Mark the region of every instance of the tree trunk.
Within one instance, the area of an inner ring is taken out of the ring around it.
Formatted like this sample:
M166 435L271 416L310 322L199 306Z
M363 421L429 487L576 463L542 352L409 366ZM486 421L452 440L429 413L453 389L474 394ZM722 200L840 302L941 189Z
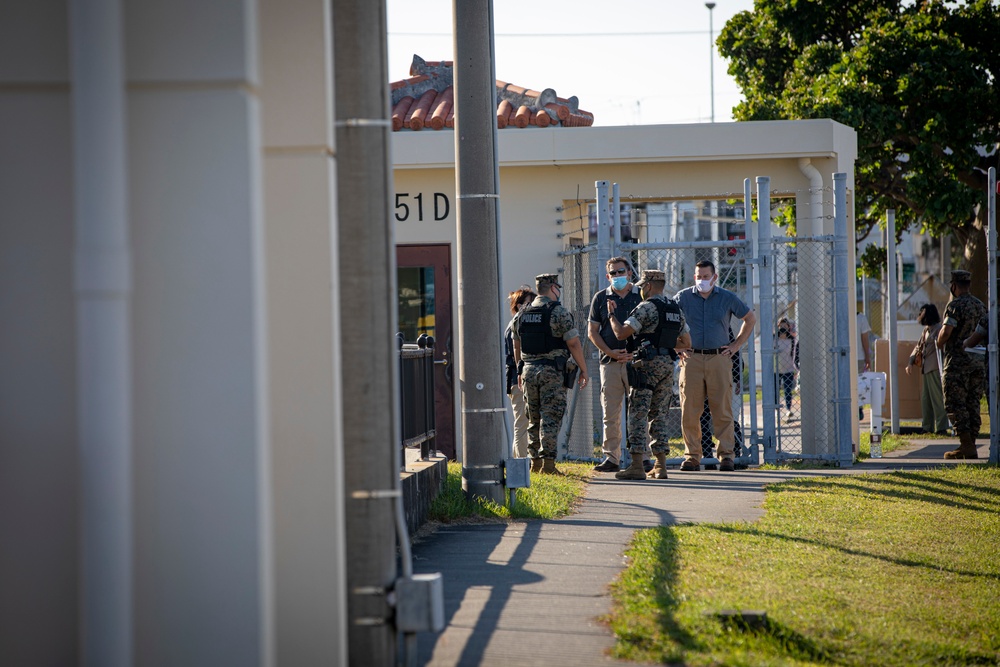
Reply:
M985 204L978 207L976 218L964 238L963 267L972 273L971 293L984 303L988 303L988 260L985 229L987 225L988 209ZM945 280L949 280L951 276L947 276Z

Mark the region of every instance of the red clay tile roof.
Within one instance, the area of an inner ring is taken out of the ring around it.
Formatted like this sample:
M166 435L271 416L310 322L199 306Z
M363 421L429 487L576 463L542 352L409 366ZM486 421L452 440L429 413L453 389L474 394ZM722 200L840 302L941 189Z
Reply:
M417 131L427 127L437 130L454 125L452 61L426 61L414 54L409 78L391 84L393 132L406 128ZM579 109L577 97L559 98L553 89L546 89L541 92L527 89L497 80L497 123L499 130L511 126L522 128L530 125L539 127L558 126L572 127L593 125L594 118L592 113Z

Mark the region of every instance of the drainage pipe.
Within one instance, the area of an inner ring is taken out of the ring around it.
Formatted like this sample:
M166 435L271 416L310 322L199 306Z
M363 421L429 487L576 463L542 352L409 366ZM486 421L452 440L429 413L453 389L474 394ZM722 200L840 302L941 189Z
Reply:
M127 212L126 115L122 2L118 0L71 1L70 7L72 110L74 153L75 283L77 314L78 419L80 457L81 539L80 594L80 660L82 665L124 667L132 663L133 599L131 436L131 340L129 309L131 278Z

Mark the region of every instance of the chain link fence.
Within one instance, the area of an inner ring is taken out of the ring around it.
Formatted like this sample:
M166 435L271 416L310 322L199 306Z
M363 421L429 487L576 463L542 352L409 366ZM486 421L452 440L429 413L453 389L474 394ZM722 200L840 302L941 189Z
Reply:
M834 272L831 240L826 238L797 238L780 237L772 239L772 281L774 300L774 323L761 323L761 327L769 325L774 333L773 343L775 387L773 400L763 400L763 410L773 410L777 437L776 446L779 458L836 459L836 444L828 435L836 429L834 406L820 388L832 386L834 381L830 351L834 346L832 322L834 307L831 279ZM821 322L822 326L800 327L799 322L807 320L812 323ZM811 280L800 280L807 275Z
M838 313L855 312L842 275L835 284L838 263L846 260L846 222L842 221L840 236L771 237L769 215L764 219L768 230L756 239L756 222L748 230L749 185L744 203L722 200L671 202L629 202L628 241L622 241L624 225L612 230L611 219L624 223L605 182L599 182L590 217L598 219L590 235L595 242L563 251L563 304L572 311L583 341L591 382L587 388L574 390L560 441L560 455L571 459L599 461L603 439L599 354L587 338L590 303L595 293L608 288L605 263L612 256L626 256L638 276L642 269L662 269L667 281L664 294L673 295L692 284L696 262L707 259L717 265L718 285L733 292L761 313L755 334L734 361L733 415L735 419L737 464L767 462L789 459L817 459L845 465L851 462L850 410L849 363L850 344L845 326L837 321ZM668 419L672 462L679 462L684 453L676 369ZM703 463L714 463L711 417L706 405L702 418ZM743 322L734 318L730 332L734 338ZM622 461L627 460L626 434L622 433ZM770 212L770 194L765 189L763 206ZM828 199L834 190L826 187L821 196ZM789 336L779 333L779 328L787 328Z
M664 293L671 296L692 284L695 264L702 260L713 261L719 275L718 285L736 293L750 305L746 240L740 238L723 242L661 243L621 243L617 252L629 260L637 277L643 269L663 270L667 280ZM592 382L584 389L577 389L570 398L572 419L565 423L560 454L572 459L597 460L602 456L603 424L599 380L600 376L599 353L591 343L585 340L584 352ZM607 289L604 261L599 261L597 246L588 246L563 253L563 303L573 314L582 339L586 339L590 305L596 292ZM733 409L737 462L750 463L747 430L749 422L751 380L747 360L748 348L744 347L740 357L734 358L733 371L734 382ZM675 361L674 390L669 402L668 421L671 450L668 456L679 461L684 449L681 431L680 401L677 386L679 367ZM712 436L712 419L707 407L702 415L701 439L703 455L711 464L714 460L714 448L717 443ZM623 432L622 461L628 461L626 436ZM734 338L742 322L735 318L730 329Z

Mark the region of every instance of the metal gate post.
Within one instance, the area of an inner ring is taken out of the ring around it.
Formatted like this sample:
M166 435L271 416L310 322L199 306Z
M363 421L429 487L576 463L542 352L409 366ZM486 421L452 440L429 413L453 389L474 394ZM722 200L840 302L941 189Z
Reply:
M596 262L590 267L590 283L588 292L592 293L602 282L607 261L612 257L611 251L610 202L609 195L610 185L609 181L595 181L596 192L598 229L597 234L597 253Z
M887 209L886 214L887 221L886 240L887 263L886 267L887 291L883 298L883 303L888 302L888 316L885 321L887 331L883 332L888 339L888 363L887 376L889 380L889 399L891 419L890 426L891 432L898 435L900 431L899 422L899 394L897 348L898 303L896 241L895 209ZM873 358L875 350L871 350Z
M989 361L988 392L988 408L991 421L989 463L1000 464L1000 411L998 407L998 370L998 318L997 314L998 302L997 268L998 238L996 226L996 198L997 192L996 167L990 167L988 173L988 215L987 238L989 296L987 353Z
M760 309L762 398L763 409L762 415L765 463L777 463L777 452L775 434L775 419L776 397L775 393L774 322L774 301L775 297L771 272L773 265L773 257L770 206L770 177L757 177L758 223L758 250L761 300Z
M621 222L620 199L620 189L618 183L614 183L611 201L611 212L610 219L611 223L610 246L610 253L609 258L614 257L619 255L619 246L621 243Z
M834 336L834 351L836 384L834 401L836 412L836 435L837 454L841 467L851 466L853 462L853 447L852 438L853 422L850 355L851 338L850 325L851 316L848 271L847 220L846 191L847 173L833 173L834 204L834 296L835 327Z
M747 263L750 268L749 277L749 294L751 305L759 302L759 282L760 278L759 259L759 250L756 244L757 231L752 222L752 188L750 178L744 178L744 220L747 242ZM750 445L748 453L753 464L760 464L760 435L758 431L757 415L756 382L756 351L755 336L751 335L748 342L749 408L749 440Z

